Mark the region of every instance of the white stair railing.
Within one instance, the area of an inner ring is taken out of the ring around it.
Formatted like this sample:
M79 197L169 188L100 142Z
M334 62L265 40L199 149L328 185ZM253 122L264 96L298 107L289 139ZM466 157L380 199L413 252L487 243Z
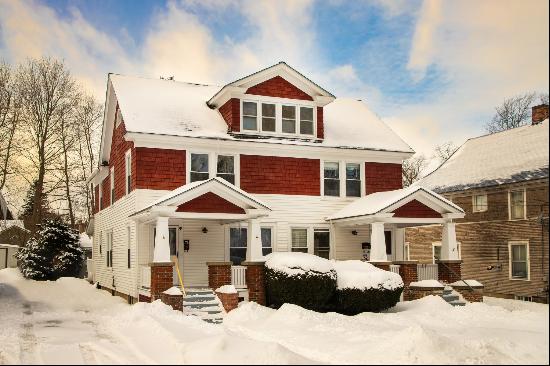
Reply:
M231 266L231 273L232 285L236 287L234 288L241 289L247 288L246 281L246 267L244 266Z
M438 265L436 264L418 264L417 271L418 275L418 279L419 281L426 280L438 280Z
M390 272L392 272L398 274L399 274L399 272L400 266L398 265L391 264L390 267Z

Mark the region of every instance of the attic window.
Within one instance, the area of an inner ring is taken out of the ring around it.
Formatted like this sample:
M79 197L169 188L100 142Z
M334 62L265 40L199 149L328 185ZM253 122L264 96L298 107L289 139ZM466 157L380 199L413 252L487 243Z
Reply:
M285 133L290 133L292 134L296 133L296 107L294 106L289 106L283 105L282 108L282 132Z
M243 130L253 131L257 131L257 104L253 102L243 102Z

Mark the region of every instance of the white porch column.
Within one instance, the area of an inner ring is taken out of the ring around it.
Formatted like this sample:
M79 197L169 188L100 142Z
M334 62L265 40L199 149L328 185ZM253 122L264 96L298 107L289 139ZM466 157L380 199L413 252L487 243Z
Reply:
M458 260L459 256L457 244L456 239L456 232L455 228L456 224L453 222L445 222L443 225L442 235L441 256L441 260Z
M246 262L254 262L263 261L264 259L262 251L261 232L260 224L258 219L248 219L247 239L247 243Z
M385 239L384 230L384 222L372 222L371 225L371 244L370 261L375 262L386 262L387 260Z
M393 231L392 235L395 235L395 258L393 258L397 261L402 261L407 260L405 257L404 249L405 237L405 229L403 228L397 228Z
M169 232L168 217L157 217L156 227L155 244L154 250L153 261L155 263L166 263L171 262L170 254L169 237Z

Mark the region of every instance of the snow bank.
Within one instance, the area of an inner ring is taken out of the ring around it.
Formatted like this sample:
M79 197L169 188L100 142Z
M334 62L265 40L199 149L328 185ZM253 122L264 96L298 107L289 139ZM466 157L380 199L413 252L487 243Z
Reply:
M177 287L174 286L165 291L163 293L167 295L178 296L179 296L183 295L182 291Z
M276 253L272 253L267 256L265 264L268 268L282 272L290 276L295 276L304 274L310 272L322 274L330 274L334 269L332 262L326 259L310 254L298 252L278 252Z
M436 280L421 280L423 281L412 282L411 281L410 286L416 287L429 288L442 288L445 286Z
M233 294L237 293L237 291L234 285L223 285L215 290L216 293Z
M468 285L472 287L483 287L483 285L479 282L476 280L460 280L450 284L450 286L466 286L464 282L467 282Z
M85 232L81 232L79 238L79 243L82 248L92 248L92 240Z
M354 289L365 290L373 288L382 288L392 290L403 286L403 282L401 278L398 274L382 270L369 263L357 260L351 260L347 261L332 261L334 267L337 273L337 285L338 289Z

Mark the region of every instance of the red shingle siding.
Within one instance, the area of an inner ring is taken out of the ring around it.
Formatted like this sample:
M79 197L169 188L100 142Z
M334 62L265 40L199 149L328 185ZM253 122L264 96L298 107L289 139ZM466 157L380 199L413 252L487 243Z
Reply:
M320 195L320 160L312 159L281 157L249 155L241 155L240 160L241 175L240 178L240 188L250 193L271 194L302 195L312 195L316 196Z
M94 190L95 191L94 196L94 203L93 212L94 214L98 212L99 210L99 185L97 185Z
M110 173L102 182L101 187L102 185L102 193L103 191L102 200L101 209L104 209L110 206Z
M324 139L324 126L323 111L323 107L317 107L317 138L322 139Z
M219 111L228 126L228 129L233 132L240 132L240 100L236 98L232 98L219 108Z
M394 211L394 217L424 218L440 218L441 214L420 202L416 200L412 200L414 201L409 202L395 210Z
M154 148L140 148L135 148L136 176L135 183L137 189L173 190L185 184L186 162L186 154L185 150L160 149Z
M177 207L177 212L189 212L212 213L223 213L240 214L244 214L245 212L242 208L234 204L211 192L209 192L196 198L181 205Z
M250 94L267 96L294 99L307 100L313 101L312 97L295 86L280 76L275 77L265 81L249 88L246 93Z
M126 173L125 155L128 150L132 150L132 160L131 158L132 166L131 191L135 189L135 166L134 157L135 155L133 142L126 141L125 138L126 131L124 121L120 121L119 125L116 127L117 121L115 121L115 126L113 134L110 156L109 163L109 169L113 167L115 176L114 182L115 186L115 202L126 194L126 182L125 171ZM110 179L110 169L109 174L106 179ZM106 194L110 197L110 191ZM106 193L105 191L103 193L105 198Z
M394 190L402 188L402 166L399 164L383 163L367 162L365 165L366 195L377 192Z

